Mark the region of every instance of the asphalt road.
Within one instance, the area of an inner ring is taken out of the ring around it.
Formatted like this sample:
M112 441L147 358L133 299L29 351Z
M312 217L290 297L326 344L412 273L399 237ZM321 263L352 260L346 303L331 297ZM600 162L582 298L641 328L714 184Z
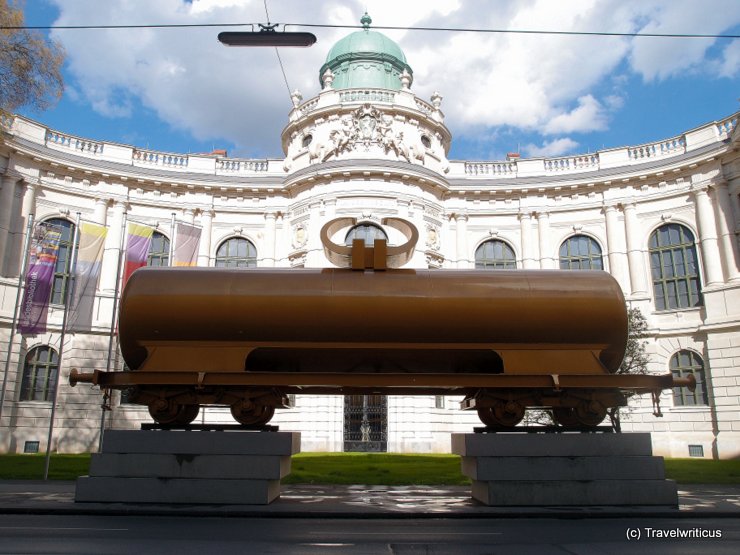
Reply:
M462 554L467 555L516 554L559 555L690 554L735 555L740 553L740 519L729 518L681 519L500 519L490 518L442 519L302 519L179 517L28 515L4 515L0 521L0 554L126 554L147 553L188 555L212 553L299 554Z

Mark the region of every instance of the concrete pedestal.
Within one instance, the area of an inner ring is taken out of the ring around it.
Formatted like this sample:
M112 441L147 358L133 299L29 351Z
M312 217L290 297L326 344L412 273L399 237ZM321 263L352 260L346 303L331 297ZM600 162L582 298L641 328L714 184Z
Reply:
M462 469L464 474L473 480L472 497L488 506L617 506L632 505L669 507L674 508L679 505L675 482L665 479L663 457L653 457L650 434L533 434L505 433L501 434L452 434L452 452L462 456Z
M265 505L277 498L280 492L280 479L290 473L291 456L300 451L300 432L206 431L159 430L153 431L113 430L105 434L102 453L92 455L89 476L81 477L77 481L75 501L82 502L162 503L173 504L234 504Z

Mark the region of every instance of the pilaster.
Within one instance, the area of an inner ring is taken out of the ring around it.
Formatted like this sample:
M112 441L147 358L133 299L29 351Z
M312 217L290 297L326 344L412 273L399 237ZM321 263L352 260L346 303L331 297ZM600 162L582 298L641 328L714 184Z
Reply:
M697 223L699 228L699 234L706 285L715 285L723 282L723 278L716 231L717 229L711 201L708 194L708 188L705 184L692 186L695 202L695 207Z
M540 259L540 267L543 269L554 269L557 267L551 250L550 237L549 213L545 211L536 212L536 216L538 221L538 232Z
M631 294L637 296L644 296L648 294L646 279L646 271L642 249L640 247L641 243L638 223L636 213L636 207L634 202L630 202L623 205L625 234L631 287Z
M520 223L521 246L522 254L522 267L525 269L534 269L537 265L533 252L531 217L531 213L527 212L520 212L518 216Z
M125 222L127 207L125 202L118 200L114 201L113 212L111 223L106 240L100 280L100 291L110 294L114 293L117 286L116 279L121 256L121 239Z
M214 214L213 210L209 208L201 211L201 223L202 229L198 257L198 266L206 267L210 266L210 258L212 234L212 226Z
M724 180L720 180L711 185L715 199L714 208L715 212L721 257L723 263L725 278L729 281L736 281L740 280L740 273L738 270L738 264L740 264L737 242L735 238L735 218L732 210L732 206L728 183Z
M618 208L614 205L604 205L603 211L605 216L606 231L607 237L607 249L610 273L615 277L624 292L629 292L629 279L625 272L627 265L626 254L624 248L624 230L620 228L618 217Z

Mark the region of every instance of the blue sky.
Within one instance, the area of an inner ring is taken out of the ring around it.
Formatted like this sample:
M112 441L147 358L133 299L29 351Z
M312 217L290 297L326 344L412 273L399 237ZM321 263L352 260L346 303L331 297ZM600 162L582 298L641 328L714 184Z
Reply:
M437 89L444 97L442 108L454 137L450 159L502 159L507 152L520 150L525 157L564 155L661 140L740 110L740 40L579 37L383 31L399 43L414 71L413 91L426 100ZM207 152L225 147L233 157L282 157L280 138L291 104L274 50L225 48L216 41L217 28L169 30L52 31L52 36L66 47L65 97L53 108L42 113L20 112L60 132L168 152ZM356 24L366 7L377 25L673 33L740 34L740 1L731 0L460 0L393 1L267 0L272 22ZM25 0L27 25L265 22L264 0ZM318 71L331 45L350 31L345 29L314 29L319 41L310 49L280 49L290 89L299 88L306 100L319 93Z

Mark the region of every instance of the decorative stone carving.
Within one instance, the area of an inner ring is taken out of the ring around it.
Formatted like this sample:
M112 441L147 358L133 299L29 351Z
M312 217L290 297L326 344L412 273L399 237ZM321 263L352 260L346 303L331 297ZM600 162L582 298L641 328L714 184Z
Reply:
M327 68L322 77L323 86L323 90L328 90L332 88L332 84L335 76L334 75L330 68Z
M298 107L303 99L303 95L301 93L298 89L295 89L291 95L291 100L295 108L299 108Z
M402 84L402 90L409 90L410 86L412 82L412 77L410 73L409 73L407 69L404 69L400 76L401 86Z
M436 226L428 225L426 229L426 245L430 248L437 251L440 247L440 242L439 231Z
M295 249L303 248L307 243L308 235L306 228L302 225L297 225L293 230L293 239L292 244Z

